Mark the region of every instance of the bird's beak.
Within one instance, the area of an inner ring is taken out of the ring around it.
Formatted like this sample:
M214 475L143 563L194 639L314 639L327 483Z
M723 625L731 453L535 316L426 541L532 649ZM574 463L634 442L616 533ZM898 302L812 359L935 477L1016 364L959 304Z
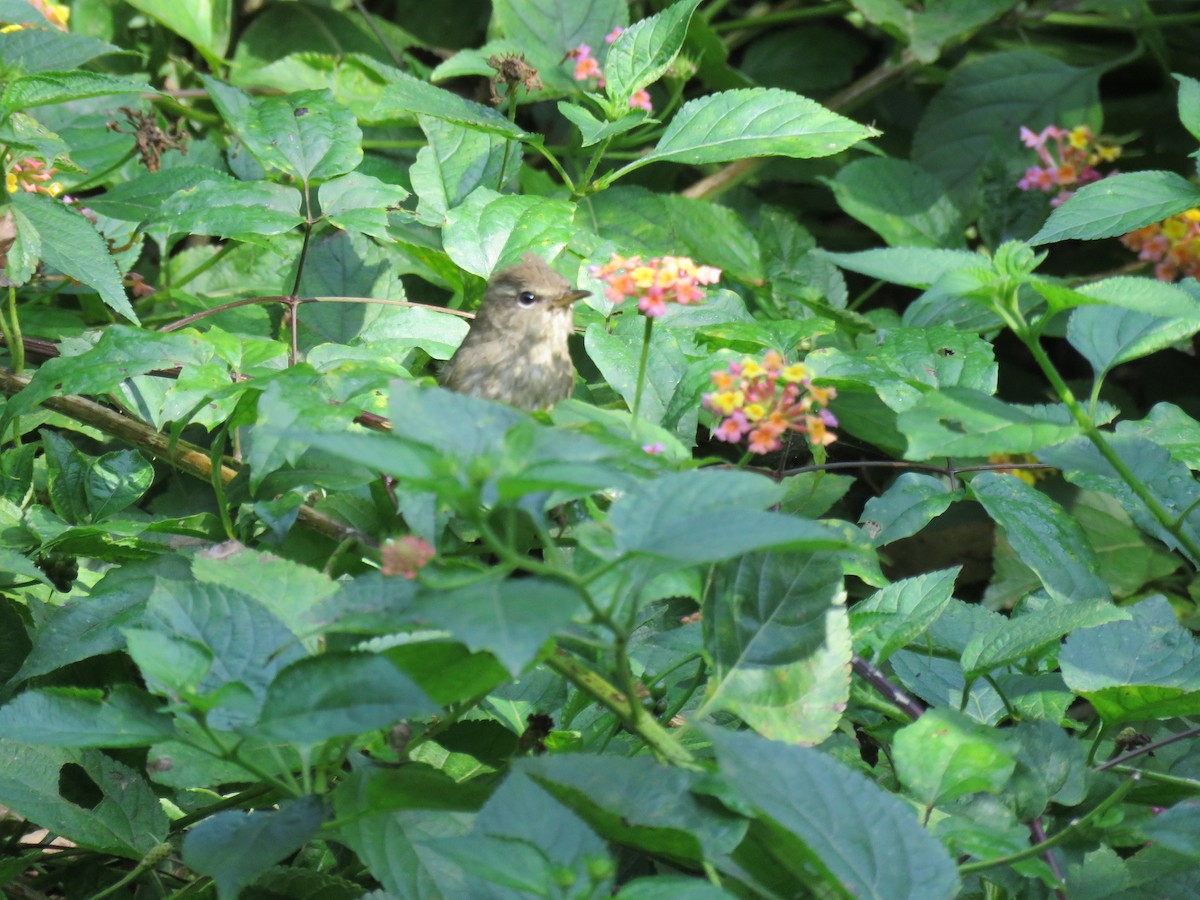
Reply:
M578 300L591 295L591 291L581 290L573 290L567 292L559 298L552 302L551 306L555 308L560 308L569 306Z

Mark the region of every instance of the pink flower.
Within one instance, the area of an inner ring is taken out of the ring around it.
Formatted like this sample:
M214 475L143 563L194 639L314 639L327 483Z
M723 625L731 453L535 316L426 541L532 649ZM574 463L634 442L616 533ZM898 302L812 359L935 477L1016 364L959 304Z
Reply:
M619 37L623 30L620 26L616 26L604 39L606 44L612 44Z
M649 93L644 89L638 89L631 97L629 102L630 108L642 109L648 112L653 112L652 102Z
M643 445L641 449L648 454L653 455L658 455L664 453L666 448L664 444L660 442L656 442L651 444Z
M701 302L705 295L703 286L714 283L720 279L720 270L710 266L697 266L695 262L685 257L657 257L643 262L640 256L625 258L613 253L608 264L589 266L590 275L605 282L605 296L614 304L636 297L639 310L649 318L659 318L665 314L668 302L686 305Z

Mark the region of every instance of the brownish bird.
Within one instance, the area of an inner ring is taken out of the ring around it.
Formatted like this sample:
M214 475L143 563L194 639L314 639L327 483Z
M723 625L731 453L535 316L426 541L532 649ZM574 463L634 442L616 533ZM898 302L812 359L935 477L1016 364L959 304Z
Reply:
M468 335L440 373L439 383L452 390L529 410L546 408L572 395L574 375L567 342L573 328L573 303L591 292L573 289L569 282L539 258L527 252L519 263L493 274Z

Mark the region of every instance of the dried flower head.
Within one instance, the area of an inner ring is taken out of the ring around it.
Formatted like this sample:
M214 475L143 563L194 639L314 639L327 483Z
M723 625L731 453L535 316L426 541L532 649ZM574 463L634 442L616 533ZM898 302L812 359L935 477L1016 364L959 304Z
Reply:
M510 96L519 87L524 87L528 94L538 90L542 90L544 86L538 74L538 70L529 64L522 53L510 53L502 55L494 54L487 61L489 66L498 73L489 82L492 105L499 105L503 99L496 88L502 83L507 85L505 96Z
M703 395L704 406L722 418L712 435L719 440L734 443L747 440L749 450L759 455L782 449L782 436L791 431L804 433L812 444L827 446L837 439L832 430L838 422L826 406L836 395L835 389L813 386L808 368L800 364L785 364L780 354L773 350L767 352L761 361L747 357L711 375L714 391Z
M412 535L408 535L396 540L390 540L384 544L381 550L381 570L384 575L393 576L400 576L410 580L415 578L418 571L430 562L435 556L435 549L424 539Z
M689 258L669 256L653 258L643 262L640 256L624 258L614 253L609 262L603 266L594 265L589 267L589 275L606 283L605 294L611 303L619 304L627 299L637 298L639 310L649 318L659 318L665 313L668 302L686 305L700 302L705 296L704 286L714 284L720 279L721 271L715 267L698 265Z

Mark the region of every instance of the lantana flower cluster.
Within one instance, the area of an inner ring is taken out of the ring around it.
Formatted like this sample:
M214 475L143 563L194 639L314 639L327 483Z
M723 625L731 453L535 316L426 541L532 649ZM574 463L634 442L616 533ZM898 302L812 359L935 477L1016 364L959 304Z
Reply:
M750 357L730 364L726 370L714 372L711 377L715 390L703 396L704 407L724 418L712 433L716 439L734 444L748 439L748 449L755 454L764 454L781 449L783 436L790 431L804 433L812 444L827 446L837 439L832 429L839 423L826 406L836 395L835 389L813 386L809 370L802 364L785 364L780 354L771 350L760 361Z
M52 180L58 169L46 166L43 161L28 157L14 162L10 156L7 160L7 170L5 178L5 185L8 193L15 193L18 189L33 193L43 193L57 198L63 191L62 184Z
M412 535L408 535L395 540L389 540L381 547L381 573L386 576L397 576L412 580L422 568L434 559L436 552L432 545L422 538Z
M1088 126L1078 126L1069 130L1052 124L1036 133L1023 125L1020 130L1020 137L1025 146L1035 150L1042 165L1030 167L1018 183L1018 188L1024 191L1036 190L1048 193L1058 191L1050 205L1057 207L1073 194L1072 188L1100 180L1103 176L1095 166L1112 162L1120 156L1121 148L1116 145L1100 141Z
M65 4L52 2L48 0L29 0L30 4L45 17L48 23L62 31L66 31L70 15L70 9ZM18 24L10 24L0 29L0 33L8 33L23 30L25 26Z
M591 47L584 42L578 46L567 51L566 58L575 60L574 78L578 81L594 80L596 88L603 89L605 82L599 62L592 54ZM652 103L649 93L644 89L638 89L631 97L629 103L630 107L652 112ZM606 44L612 44L622 32L621 28L617 27L604 38Z
M1136 230L1121 237L1122 244L1138 254L1139 259L1154 263L1155 278L1164 281L1174 281L1181 275L1200 278L1200 209L1194 208L1154 224Z
M663 317L669 302L686 305L700 302L706 296L704 286L714 284L720 279L721 270L712 266L698 265L690 258L670 256L656 257L643 262L640 256L624 258L614 253L607 264L589 266L589 275L606 283L605 296L611 303L618 304L628 299L637 298L639 310L650 319Z

